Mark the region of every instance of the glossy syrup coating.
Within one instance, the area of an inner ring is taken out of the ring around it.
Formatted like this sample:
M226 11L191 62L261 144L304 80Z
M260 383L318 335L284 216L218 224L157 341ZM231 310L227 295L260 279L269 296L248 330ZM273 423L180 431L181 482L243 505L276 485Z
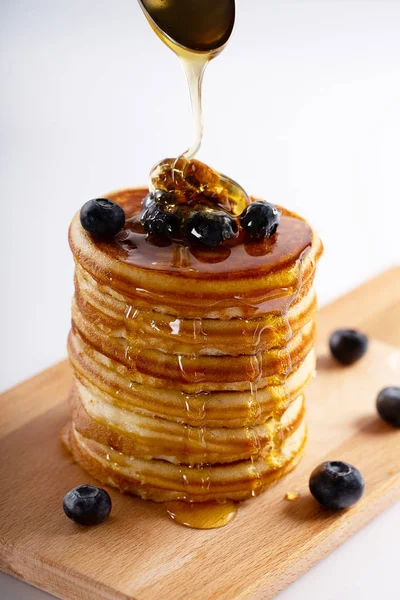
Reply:
M226 176L216 171L207 165L195 159L187 159L182 156L177 159L166 159L157 164L153 169L150 176L150 190L154 192L159 189L173 194L172 198L173 204L186 206L194 208L200 207L217 210L224 210L233 216L239 216L250 203L250 198L241 186Z
M123 208L127 217L124 230L112 240L93 240L83 231L78 217L72 221L69 238L72 251L78 264L77 273L85 274L127 296L130 304L140 307L157 308L169 314L197 318L207 317L227 318L240 317L244 318L267 315L275 311L286 311L298 295L299 285L303 294L309 288L317 261L322 253L322 243L304 219L283 209L280 227L274 237L255 242L247 240L242 234L216 248L209 248L197 246L190 247L181 242L147 236L140 222L142 200L147 194L147 189L126 189L110 194L110 198L119 203Z
M171 272L210 274L217 278L219 272L223 276L257 269L276 269L288 262L295 261L312 247L312 231L309 225L296 215L283 209L280 225L276 235L272 238L254 241L247 240L243 233L226 245L215 248L188 247L178 242L146 238L145 231L140 222L142 203L147 194L147 189L133 189L111 195L114 200L123 206L127 218L125 229L110 242L100 242L97 246L117 260L143 268Z

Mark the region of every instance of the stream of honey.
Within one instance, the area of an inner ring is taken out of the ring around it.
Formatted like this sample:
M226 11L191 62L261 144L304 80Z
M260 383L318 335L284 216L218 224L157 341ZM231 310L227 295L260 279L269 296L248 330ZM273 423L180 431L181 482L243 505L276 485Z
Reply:
M191 146L177 158L165 159L155 165L150 174L149 183L150 192L160 188L166 191L186 191L189 172L200 163L191 161L197 154L201 146L203 134L202 85L205 70L210 61L220 54L229 40L235 21L235 0L229 0L159 0L139 0L150 25L158 36L179 58L186 75L193 114L194 136ZM204 191L204 187L216 197L224 197L230 200L232 214L239 215L250 202L249 197L241 186L230 178L206 166L207 173L201 172L200 177L193 187L200 193Z

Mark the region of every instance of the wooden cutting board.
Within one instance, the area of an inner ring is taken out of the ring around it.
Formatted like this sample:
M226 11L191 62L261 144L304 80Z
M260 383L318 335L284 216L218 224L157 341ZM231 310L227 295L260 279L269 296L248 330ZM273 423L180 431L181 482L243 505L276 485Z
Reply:
M158 599L178 600L270 599L366 523L400 497L400 431L392 429L376 417L375 394L385 385L400 385L400 267L383 274L323 309L319 316L319 374L308 392L309 442L305 458L295 472L264 495L241 505L235 521L223 529L204 531L186 529L168 519L163 506L122 495L111 489L114 509L108 522L96 528L82 529L64 517L61 504L64 493L77 484L94 481L77 467L60 445L58 435L68 416L65 400L71 382L67 362L56 365L1 396L0 453L0 569L62 598L73 600ZM346 512L334 513L321 509L308 493L308 478L313 467L327 459L346 460L358 466L366 479L366 492L360 503ZM326 345L329 331L341 326L361 327L374 340L367 356L354 367L342 368L330 361ZM290 489L302 494L296 502L289 502L283 498Z

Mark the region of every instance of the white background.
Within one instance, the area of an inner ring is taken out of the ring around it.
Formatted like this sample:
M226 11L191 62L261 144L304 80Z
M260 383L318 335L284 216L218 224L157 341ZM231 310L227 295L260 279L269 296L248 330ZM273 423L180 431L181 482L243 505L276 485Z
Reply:
M72 283L72 262L67 244L67 226L73 214L87 200L114 189L146 183L150 167L160 159L184 151L191 139L191 117L184 78L176 59L148 28L135 0L0 0L0 174L1 180L0 269L1 388L8 387L64 357ZM399 174L400 116L400 2L328 1L238 0L237 24L230 45L209 68L205 81L205 138L200 158L238 180L250 193L297 210L312 222L325 242L326 252L320 267L317 283L321 305L389 266L400 263L399 224L400 181ZM398 550L400 505L379 518L281 595L281 600L377 598L398 599ZM40 593L1 575L0 597L4 600L43 598Z

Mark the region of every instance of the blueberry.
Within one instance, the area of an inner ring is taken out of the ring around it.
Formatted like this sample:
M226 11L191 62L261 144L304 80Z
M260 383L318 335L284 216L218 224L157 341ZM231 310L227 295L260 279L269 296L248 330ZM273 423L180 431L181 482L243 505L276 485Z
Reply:
M167 206L175 203L175 194L172 192L168 192L161 189L156 189L154 193L154 201L162 206Z
M363 357L368 348L368 339L366 335L358 331L350 329L338 329L331 335L329 343L331 352L334 358L343 365L349 365L353 364Z
M198 211L190 214L187 218L184 224L184 232L189 242L196 243L201 243L210 247L216 247L223 242L237 236L238 228L236 221L228 214L222 211Z
M271 203L264 201L255 201L245 208L240 218L241 226L250 238L256 239L269 238L276 233L280 220L280 214L277 208Z
M377 398L377 410L382 419L394 427L400 427L400 387L396 387L387 387L381 390Z
M321 464L311 473L309 484L310 492L321 505L329 509L342 509L350 507L358 501L363 495L365 484L363 477L359 470L353 466L347 463L339 461L329 461Z
M153 205L155 201L154 199L154 195L150 192L149 192L142 201L143 211Z
M158 204L154 203L144 210L141 216L141 222L146 232L151 235L170 238L178 235L180 227L180 220L178 216L162 209Z
M102 523L107 520L111 512L112 504L109 494L103 489L89 485L81 485L67 492L63 500L63 508L66 515L75 522L81 525L96 525Z
M80 219L82 227L91 234L98 237L105 238L113 237L123 228L125 221L125 215L123 209L117 204L111 200L104 198L100 198L86 202L81 209L80 214Z

